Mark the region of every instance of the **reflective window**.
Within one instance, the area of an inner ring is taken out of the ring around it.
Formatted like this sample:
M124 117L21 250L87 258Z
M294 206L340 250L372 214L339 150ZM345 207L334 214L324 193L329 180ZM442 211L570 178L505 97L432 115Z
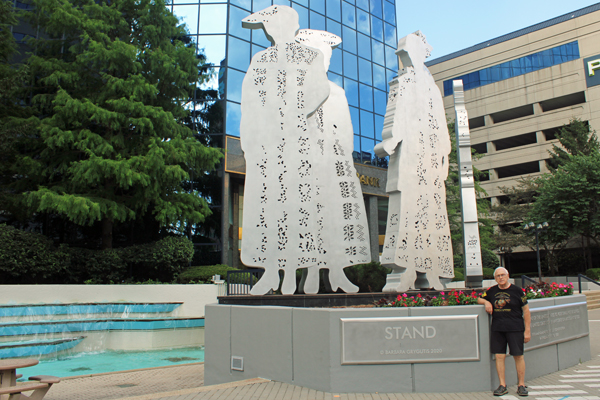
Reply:
M342 74L343 73L342 64L343 66L342 55L342 50L338 48L333 50L330 62L329 70L338 74ZM339 85L342 86L344 85Z
M468 90L485 85L518 76L572 60L579 59L578 41L574 41L566 44L506 62L481 70L443 81L444 92L444 96L453 95L452 80L463 79L464 90Z
M385 46L386 60L386 66L388 69L392 69L396 71L398 70L398 61L397 56L395 53L396 50L394 48L387 46Z
M385 0L387 1L391 3L391 4L395 4L395 0Z
M206 102L198 102L196 106L196 112L207 114L211 117L210 120L206 121L197 120L198 123L202 125L203 130L208 133L219 133L223 132L223 117L225 114L224 106L225 106L224 101L218 101L216 102L210 101Z
M382 7L381 0L371 0L370 3L370 8L371 14L381 19L382 17Z
M328 79L332 82L336 84L340 87L343 87L343 78L342 76L335 73L329 72L328 73Z
M220 65L222 60L225 59L226 40L226 35L211 35L209 36L199 36L199 42L198 46L201 52L206 55L207 62L217 66Z
M219 87L221 84L220 80L219 80L221 72L220 73L221 68L215 67L211 68L212 74L209 80L201 83L198 87L201 90L196 92L197 99L203 99L207 97L214 99L223 97L219 95L225 92L223 87L223 92L211 93L207 93L202 91L219 91Z
M371 36L376 39L380 41L383 41L384 34L383 31L383 22L382 20L375 17L371 16Z
M345 2L342 2L342 23L347 26L354 28L356 28L356 26L355 7L352 6Z
M242 84L245 74L246 73L242 72L229 68L227 70L227 99L230 100L241 103L241 98Z
M359 80L360 82L368 85L372 85L372 76L371 67L372 63L369 61L362 58L359 58Z
M392 25L385 23L385 43L390 46L395 47L397 47L398 41L397 42L396 28Z
M307 8L301 6L294 3L292 3L292 8L297 11L297 12L299 16L299 24L301 29L305 29L310 26L309 25L309 13Z
M371 54L370 41L369 37L360 33L358 33L358 54L359 56L369 60L371 59Z
M382 133L384 122L384 118L383 116L375 115L375 137L377 142L383 141L382 140Z
M398 70L390 70L386 68L386 92L389 92L389 82L394 78L398 76Z
M200 9L200 18L199 33L203 34L208 33L226 33L227 25L226 27L227 17L227 6L223 4L214 5L213 3L209 5L202 5Z
M322 15L314 12L315 11L310 11L310 28L313 29L322 30L326 30L325 19L326 18Z
M280 5L291 6L290 1L291 0L273 0L273 5Z
M230 4L232 4L243 8L248 11L251 11L251 0L230 0Z
M341 39L342 35L342 26L341 24L330 19L327 19L326 22L327 27L327 31L336 35L340 37Z
M340 0L326 0L326 6L327 4L326 12L328 17L337 21L341 21L341 7Z
M354 147L353 156L354 162L358 162L359 163L361 162L360 151L360 136L356 135L354 135Z
M360 125L359 111L357 108L353 107L349 107L353 128L354 133L358 135L360 131L359 127ZM355 149L357 150L361 147L355 145ZM346 91L347 96L348 98L348 91Z
M230 36L229 41L227 63L229 67L233 67L238 69L242 71L247 71L250 61L250 43L240 40Z
M385 68L375 64L372 65L373 71L373 86L374 86L379 89L385 91L387 90L387 83L386 77Z
M372 112L373 110L373 90L371 86L368 86L361 83L359 84L360 106L361 110L366 110ZM361 131L361 134L364 135L364 132ZM361 121L362 119L362 113L361 115Z
M357 30L367 35L370 35L370 27L369 14L366 12L359 9L356 9L357 17Z
M226 134L238 137L240 136L239 130L240 126L241 118L241 109L240 104L234 103L227 101L226 110Z
M395 25L396 19L396 13L395 6L391 4L384 0L383 3L383 19L388 23Z
M375 106L374 111L378 114L385 115L387 104L387 93L383 91L375 89L374 92L374 100Z
M356 5L366 11L369 11L369 0L356 0Z
M374 122L372 113L361 110L360 113L361 136L366 137L373 139L375 137L374 128Z
M251 47L251 58L257 53L261 51L265 50L265 48L261 46L255 45L253 44Z
M344 88L349 105L353 106L358 107L359 103L358 97L358 83L355 81L344 77ZM359 133L360 131L356 129L357 125L355 125L355 133ZM358 124L358 117L357 122Z
M358 79L357 68L357 57L343 50L343 54L344 74L345 76L356 80Z
M385 52L383 43L380 42L375 40L371 40L372 59L373 61L381 65L385 65Z
M185 23L189 32L193 34L197 33L198 28L199 5L183 5L181 6L173 6L173 14L178 17L181 22Z
M252 7L253 12L261 11L262 10L270 6L271 6L271 0L252 0Z
M309 0L294 0L294 2L302 5L303 6L308 8L309 6Z
M323 0L310 0L310 9L319 13L325 15L325 1Z
M252 38L252 42L266 48L266 47L270 47L272 45L271 43L267 38L264 32L264 30L260 29L253 29L252 31L251 29Z
M248 40L250 40L250 29L242 28L242 24L241 20L251 14L249 12L236 7L230 6L229 25L229 33L238 37Z
M346 51L353 52L351 53L355 53L357 52L356 41L356 31L353 30L345 26L344 26L342 30L342 40L343 40L342 44L342 48Z
M373 139L371 138L366 137L362 136L361 139L361 151L362 161L363 163L372 161L371 160L371 158L374 154L374 149L375 143ZM362 125L362 119L363 115L361 113L361 127Z
M355 1L356 0L343 0L345 1L353 5L357 4L355 2Z

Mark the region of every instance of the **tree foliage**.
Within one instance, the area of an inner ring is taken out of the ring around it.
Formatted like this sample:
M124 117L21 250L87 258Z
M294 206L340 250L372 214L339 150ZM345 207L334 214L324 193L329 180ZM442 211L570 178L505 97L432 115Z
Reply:
M208 73L198 74L203 65L192 45L186 45L185 29L166 8L164 1L138 0L103 1L85 0L33 0L34 9L20 16L46 34L29 42L33 51L28 60L31 77L32 104L39 122L37 146L22 152L18 165L21 172L21 192L30 211L59 214L78 225L90 225L101 221L103 249L112 247L112 225L150 215L161 225L183 230L187 224L202 222L210 212L206 200L184 189L183 184L193 174L200 176L215 166L222 154L218 149L206 147L194 137L194 133L185 122L189 115L187 107L198 83L209 78Z
M583 155L587 156L599 151L599 145L598 138L587 121L583 121L577 118L572 118L570 123L561 127L556 136L561 146L554 144L551 151L549 151L551 158L548 162L549 167L553 170L569 162L571 156Z

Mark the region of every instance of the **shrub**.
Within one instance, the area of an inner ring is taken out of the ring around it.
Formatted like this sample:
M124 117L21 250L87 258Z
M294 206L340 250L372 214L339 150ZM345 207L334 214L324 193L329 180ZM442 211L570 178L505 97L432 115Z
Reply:
M224 264L216 264L218 265L204 266L196 266L190 267L186 269L179 274L177 278L178 283L186 284L191 282L200 283L211 283L211 278L215 275L220 275L224 280L227 275L227 271L237 270L237 269Z
M184 268L188 267L193 255L193 245L191 241L185 237L180 236L176 237L171 236L152 243L127 247L119 250L122 257L128 265L131 275L134 280L144 281L149 279L156 280L163 282L172 282L176 277Z
M482 249L481 255L482 259L482 264L483 268L488 268L493 270L499 266L500 266L500 263L498 258L494 252L488 249Z
M586 270L585 275L588 277L597 281L600 280L600 268L593 268L595 269L590 269Z
M27 284L60 283L59 276L69 270L70 263L67 245L54 246L51 240L40 234L20 230L5 224L0 224L0 269L0 284Z
M126 279L127 265L125 261L121 256L121 251L112 249L102 250L94 250L82 248L71 248L69 251L71 259L71 267L68 274L65 278L64 283L78 283L101 284L116 283Z
M359 287L359 292L381 292L386 282L386 277L391 271L390 269L383 266L378 262L371 262L366 264L360 264L351 266L344 269L346 275L350 281Z
M494 279L494 274L495 268L488 268L484 267L483 270L483 279Z
M464 274L460 271L457 269L455 269L454 274L455 275L452 281L464 281Z

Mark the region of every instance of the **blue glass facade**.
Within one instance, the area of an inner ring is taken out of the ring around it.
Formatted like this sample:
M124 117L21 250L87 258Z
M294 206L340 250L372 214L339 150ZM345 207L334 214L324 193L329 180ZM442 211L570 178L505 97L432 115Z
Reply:
M577 40L566 44L522 57L464 75L447 80L443 82L444 92L444 96L453 95L452 80L463 79L464 90L468 90L535 71L580 58L578 44Z
M395 53L397 44L395 0L172 0L171 9L188 27L191 38L215 70L213 78L200 87L205 90L215 90L216 98L197 98L192 106L199 110L207 109L207 102L222 104L223 116L222 124L213 124L210 134L239 136L241 83L252 56L270 45L262 30L250 30L242 28L241 20L248 15L274 4L292 6L299 14L300 28L326 30L342 37L343 43L333 51L328 78L344 88L347 95L354 127L355 143L354 156L356 162L370 163L374 155L373 148L380 141L387 99L388 83L397 73L398 65Z

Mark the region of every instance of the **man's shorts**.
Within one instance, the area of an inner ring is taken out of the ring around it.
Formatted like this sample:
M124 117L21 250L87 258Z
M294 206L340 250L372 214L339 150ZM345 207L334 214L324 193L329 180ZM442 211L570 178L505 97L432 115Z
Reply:
M524 354L524 331L504 332L500 332L492 331L490 339L491 354L506 354L507 343L510 350L510 354L513 356L520 356Z

